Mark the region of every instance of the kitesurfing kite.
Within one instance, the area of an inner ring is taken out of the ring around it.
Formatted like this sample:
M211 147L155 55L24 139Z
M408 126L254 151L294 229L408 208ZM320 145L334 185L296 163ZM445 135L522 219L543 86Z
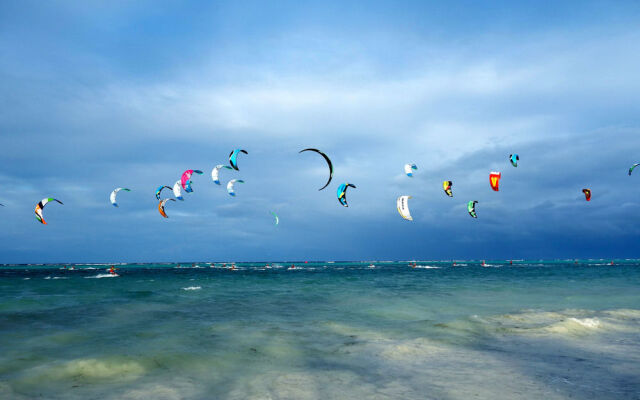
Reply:
M118 207L116 200L117 193L122 190L125 191L130 191L130 189L126 188L117 188L111 192L110 197L111 204L115 207Z
M476 218L477 218L477 215L475 209L475 205L479 202L474 200L468 202L468 211L471 217Z
M321 188L318 190L322 190L327 187L330 183L332 179L333 171L333 166L331 161L327 155L319 150L314 148L307 148L302 150L298 153L301 153L307 151L311 151L315 152L319 154L324 158L328 165L330 174L328 180L325 185Z
M161 215L165 218L169 218L168 217L165 212L165 205L167 201L175 201L173 202L177 201L174 199L168 198L170 199L166 199L160 200L158 207L158 210Z
M156 199L159 200L160 200L160 197L162 190L166 188L167 189L171 190L172 188L168 186L167 186L162 185L158 187L155 193Z
M408 177L413 177L413 171L416 170L417 170L417 168L416 164L405 164L404 169L405 172Z
M193 173L194 174L203 174L203 172L199 170L193 170L192 169L184 171L181 177L181 185L184 190L189 193L193 191L191 187L190 179Z
M517 167L518 165L517 166L519 159L519 155L517 154L511 154L509 157L510 161L513 166L513 167Z
M586 188L581 191L584 193L586 201L590 201L591 197L591 190L587 188Z
M640 165L640 163L636 163L634 164L630 167L628 173L630 177L632 173L632 172L635 168L636 167L639 165Z
M179 200L183 201L184 199L181 193L181 182L177 180L173 187L173 192L175 197Z
M273 216L274 216L275 220L275 225L278 225L279 223L279 218L275 212L271 211L270 211Z
M404 219L412 221L413 219L410 213L408 206L408 199L413 198L410 196L408 196L404 195L406 196L401 196L397 198L397 209L400 214Z
M446 194L450 197L453 197L452 190L452 181L444 181L443 184L443 189Z
M228 193L232 196L235 196L235 192L234 187L235 183L244 183L244 181L239 179L233 179L227 183L227 189Z
M231 152L229 157L229 161L232 168L236 170L240 170L239 169L237 165L237 157L240 152L245 153L243 154L247 154L249 153L245 150L241 149L236 149Z
M490 182L491 188L495 191L499 191L499 181L501 177L501 173L499 172L492 171L490 174Z
M62 202L56 199L52 198L44 198L36 205L35 210L36 218L43 224L47 224L45 220L43 218L43 209L48 202L54 201L60 203L58 204L63 204Z
M185 192L190 193L194 192L193 191L191 184L192 186L192 181L190 180L189 179L186 183Z
M218 185L221 185L219 178L219 170L223 168L231 170L232 168L228 166L220 165L216 165L212 170L211 174L213 182Z
M338 188L337 192L337 196L339 201L344 207L348 207L347 201L346 198L346 192L348 187L356 188L356 186L352 184L348 183L342 183Z

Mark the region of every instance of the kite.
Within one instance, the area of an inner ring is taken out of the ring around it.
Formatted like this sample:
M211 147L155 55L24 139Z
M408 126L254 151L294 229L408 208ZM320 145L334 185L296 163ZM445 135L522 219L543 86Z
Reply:
M453 197L452 190L452 181L444 181L443 184L443 189L446 194L450 197Z
M275 220L275 225L278 225L279 223L279 218L275 212L271 211L270 211L273 216L274 216Z
M48 202L55 201L62 205L64 204L60 201L56 199L52 198L44 198L36 205L35 209L36 219L43 224L47 224L45 220L43 218L43 209Z
M630 167L628 173L630 177L632 173L632 172L635 168L636 167L639 165L640 165L640 163L636 163L634 164Z
M177 180L173 187L173 192L175 197L179 200L183 201L184 199L181 193L181 182Z
M581 191L584 193L586 201L590 201L591 199L591 190L586 188Z
M237 157L240 152L245 153L243 154L247 154L249 153L245 150L241 149L236 149L231 152L229 156L229 161L232 168L236 170L240 170L239 169L237 165Z
M158 205L158 210L161 215L165 218L169 218L168 217L165 212L165 205L167 201L177 201L174 199L163 199L162 201L161 199Z
M468 211L471 217L476 218L477 218L477 215L475 209L475 205L479 202L474 200L468 202Z
M499 181L501 177L501 173L499 172L492 171L490 174L490 182L491 188L495 191L499 191Z
M413 220L408 207L408 199L412 198L413 197L409 196L404 195L406 196L401 196L397 198L397 209L401 216L405 219L411 221Z
M348 205L346 199L346 192L348 187L353 187L355 190L356 186L355 185L348 183L342 183L338 188L337 192L337 196L339 201L344 207L348 207Z
M221 185L219 178L219 170L223 168L231 170L232 168L228 166L220 165L216 165L212 170L211 174L213 182L218 185Z
M192 169L184 171L181 177L181 185L184 190L189 193L193 191L191 187L190 180L192 174L203 174L203 172L199 170L190 170Z
M408 177L413 177L413 171L416 170L417 170L417 168L416 164L405 164L404 169L405 172Z
M227 183L227 189L228 193L232 196L235 196L234 186L236 182L239 183L244 183L244 181L239 179L233 179Z
M510 161L513 166L513 167L517 167L518 165L517 166L519 159L519 155L517 154L511 154L509 157Z
M160 200L160 197L162 190L166 188L167 189L171 190L172 188L168 186L166 186L162 185L158 187L155 194L157 200Z
M332 179L333 171L333 166L331 161L329 157L324 153L317 149L313 148L307 148L302 150L298 153L301 153L307 151L311 151L315 152L319 154L324 158L328 165L329 169L329 176L328 180L325 185L321 188L318 190L322 190L327 187L330 183Z
M126 191L130 191L130 189L126 188L116 188L110 195L110 200L112 204L114 207L118 207L116 200L117 193L122 190Z

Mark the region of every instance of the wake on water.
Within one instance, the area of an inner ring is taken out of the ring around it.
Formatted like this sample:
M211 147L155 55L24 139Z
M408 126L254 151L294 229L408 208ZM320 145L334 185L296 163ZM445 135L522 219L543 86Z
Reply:
M97 274L99 275L84 277L89 279L93 278L97 279L102 278L111 278L118 277L121 275L115 274Z

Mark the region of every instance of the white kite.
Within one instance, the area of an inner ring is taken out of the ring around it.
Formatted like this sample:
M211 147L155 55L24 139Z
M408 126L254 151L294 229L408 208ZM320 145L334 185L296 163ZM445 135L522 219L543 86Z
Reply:
M130 191L130 189L126 188L116 188L115 190L111 192L110 197L111 204L115 207L118 207L116 200L117 193L122 190L126 191Z
M231 196L235 196L234 186L236 182L239 183L244 183L244 181L239 179L232 179L232 180L228 182L227 187L228 192Z
M213 180L215 184L220 185L221 185L219 178L219 170L223 168L231 170L233 168L232 167L221 165L216 165L212 170L211 175Z
M408 206L408 199L413 198L410 196L408 196L404 195L406 196L401 196L397 198L397 207L398 211L400 214L404 219L412 221L413 219L410 214L410 212Z
M181 190L181 181L179 180L174 184L173 188L173 192L175 197L179 200L184 200Z
M417 168L416 164L405 164L404 169L405 172L408 177L413 177L413 171L416 170L417 170Z

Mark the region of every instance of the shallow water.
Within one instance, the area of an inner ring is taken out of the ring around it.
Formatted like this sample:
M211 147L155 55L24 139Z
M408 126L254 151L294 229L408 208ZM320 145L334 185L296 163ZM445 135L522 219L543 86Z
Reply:
M418 262L415 269L405 262L306 263L287 270L290 263L259 264L237 263L235 270L205 263L174 265L118 265L117 277L109 275L104 265L76 265L72 271L61 266L0 266L0 399L100 399L467 399L471 397L490 399L627 399L640 397L640 261L618 260L611 267L606 260L582 261L488 262L484 269L479 262Z

